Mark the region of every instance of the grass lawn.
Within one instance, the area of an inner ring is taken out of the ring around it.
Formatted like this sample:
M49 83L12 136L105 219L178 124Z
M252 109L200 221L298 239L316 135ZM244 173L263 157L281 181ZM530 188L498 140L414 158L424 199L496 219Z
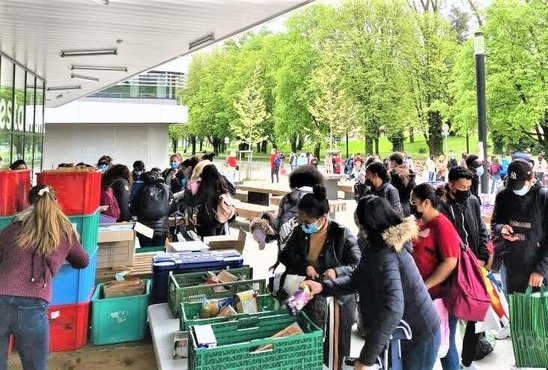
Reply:
M415 142L411 144L407 139L404 145L405 150L414 160L426 160L428 153L428 147L423 136L417 136ZM461 154L466 152L466 141L465 137L450 137L448 139L448 149L454 151L458 159ZM381 137L379 142L380 156L383 158L388 156L392 151L392 145L386 137ZM354 154L358 153L365 154L365 145L363 141L353 140L349 140L349 154ZM477 136L470 136L470 153L478 153L478 143ZM269 159L270 147L268 154L260 153L255 153L253 159L257 161L266 161ZM284 143L278 146L279 151L287 155L292 151L289 144ZM344 141L338 144L337 149L341 150L343 157L346 157L346 145ZM303 152L313 152L314 143L306 143L303 148ZM327 145L322 145L322 149L321 154L323 159ZM220 153L220 157L225 157L225 153ZM237 148L229 148L237 151Z

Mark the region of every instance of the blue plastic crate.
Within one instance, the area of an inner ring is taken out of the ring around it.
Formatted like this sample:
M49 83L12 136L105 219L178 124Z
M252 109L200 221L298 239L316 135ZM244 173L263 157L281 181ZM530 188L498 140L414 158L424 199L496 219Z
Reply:
M89 301L91 293L95 284L98 246L96 245L95 249L90 256L89 266L84 269L74 269L66 262L62 267L58 274L54 277L52 284L52 305L74 304Z
M71 223L75 225L77 231L80 236L80 241L85 250L90 254L94 252L97 247L98 234L98 230L100 215L100 210L98 209L95 213L87 215L68 216Z

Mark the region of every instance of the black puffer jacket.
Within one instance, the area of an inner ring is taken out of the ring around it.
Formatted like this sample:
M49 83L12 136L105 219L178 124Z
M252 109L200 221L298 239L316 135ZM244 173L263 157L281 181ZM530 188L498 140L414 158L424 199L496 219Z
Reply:
M474 253L477 258L487 263L489 259L489 254L487 245L489 240L489 235L486 226L481 217L481 211L478 199L471 194L464 203L460 203L451 197L448 197L447 201L442 203L441 212L451 221L464 243L468 245ZM450 190L446 187L447 195Z
M403 213L403 210L400 201L399 193L397 189L393 185L388 182L384 182L379 188L380 189L375 189L372 187L369 188L363 196L370 195L374 195L386 199L391 205L395 209L401 213Z
M413 218L407 218L403 223L387 230L378 242L359 240L364 247L364 254L360 264L353 274L322 283L326 295L359 293L362 317L366 337L359 359L364 365L372 365L388 343L392 334L401 320L405 320L411 328L414 343L428 340L439 329L440 321L432 301L421 276L411 255L412 249L410 241L418 235L418 228Z
M518 196L509 188L504 189L497 195L492 219L491 228L495 236L502 238L501 231L504 225L511 225L515 233L525 235L525 240L512 242L501 239L495 250L496 256L502 258L508 271L507 275L508 293L519 292L524 292L527 287L529 277L532 272L538 272L548 279L548 190L537 182L525 196Z
M168 217L172 210L172 194L169 186L164 183L162 178L161 181L154 183L145 183L141 188L131 204L131 213L136 216L139 222L153 229L154 229L154 237L161 237L169 235L168 221Z
M329 224L325 245L318 258L316 272L321 275L330 268L334 269L338 277L350 275L355 269L361 258L361 251L358 245L357 240L348 228L336 222L331 220ZM306 275L306 270L309 265L307 258L309 250L310 240L310 236L303 231L300 227L296 227L284 249L280 250L279 261L286 266L287 271L293 274ZM346 299L339 296L339 302L344 303Z
M131 220L131 215L129 207L130 205L130 184L125 178L119 178L112 181L110 185L109 185L112 189L120 210L120 217L118 218L118 222L128 221Z
M390 173L391 180L390 181L393 186L398 190L400 201L403 213L406 217L410 215L410 199L412 191L416 185L415 180L416 175L408 166L404 164L397 167L393 169Z

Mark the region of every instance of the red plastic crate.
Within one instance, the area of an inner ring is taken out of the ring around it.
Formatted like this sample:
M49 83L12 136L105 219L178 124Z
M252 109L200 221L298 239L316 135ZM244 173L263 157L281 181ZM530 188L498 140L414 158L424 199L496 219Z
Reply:
M2 170L0 173L0 216L11 216L22 210L28 206L28 196L31 186L31 170Z
M59 204L66 215L83 215L95 213L100 204L101 182L101 173L96 171L45 171L37 174L37 183L51 186L56 192Z
M50 328L50 337L49 352L55 352L69 351L83 348L87 343L88 331L89 327L90 301L84 303L65 305L54 305L49 307L48 312L48 316Z

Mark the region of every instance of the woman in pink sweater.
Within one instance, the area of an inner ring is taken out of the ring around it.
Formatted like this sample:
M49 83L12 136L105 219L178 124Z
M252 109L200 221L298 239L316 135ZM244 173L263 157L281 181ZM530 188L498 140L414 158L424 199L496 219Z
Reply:
M45 185L39 185L32 188L29 194L31 206L21 213L14 222L0 232L0 370L7 370L7 349L9 336L13 335L24 369L47 370L49 339L49 323L47 317L47 308L51 299L51 283L54 276L60 269L65 259L75 268L85 268L89 262L89 257L82 247L71 223L58 206L56 198L51 188Z

